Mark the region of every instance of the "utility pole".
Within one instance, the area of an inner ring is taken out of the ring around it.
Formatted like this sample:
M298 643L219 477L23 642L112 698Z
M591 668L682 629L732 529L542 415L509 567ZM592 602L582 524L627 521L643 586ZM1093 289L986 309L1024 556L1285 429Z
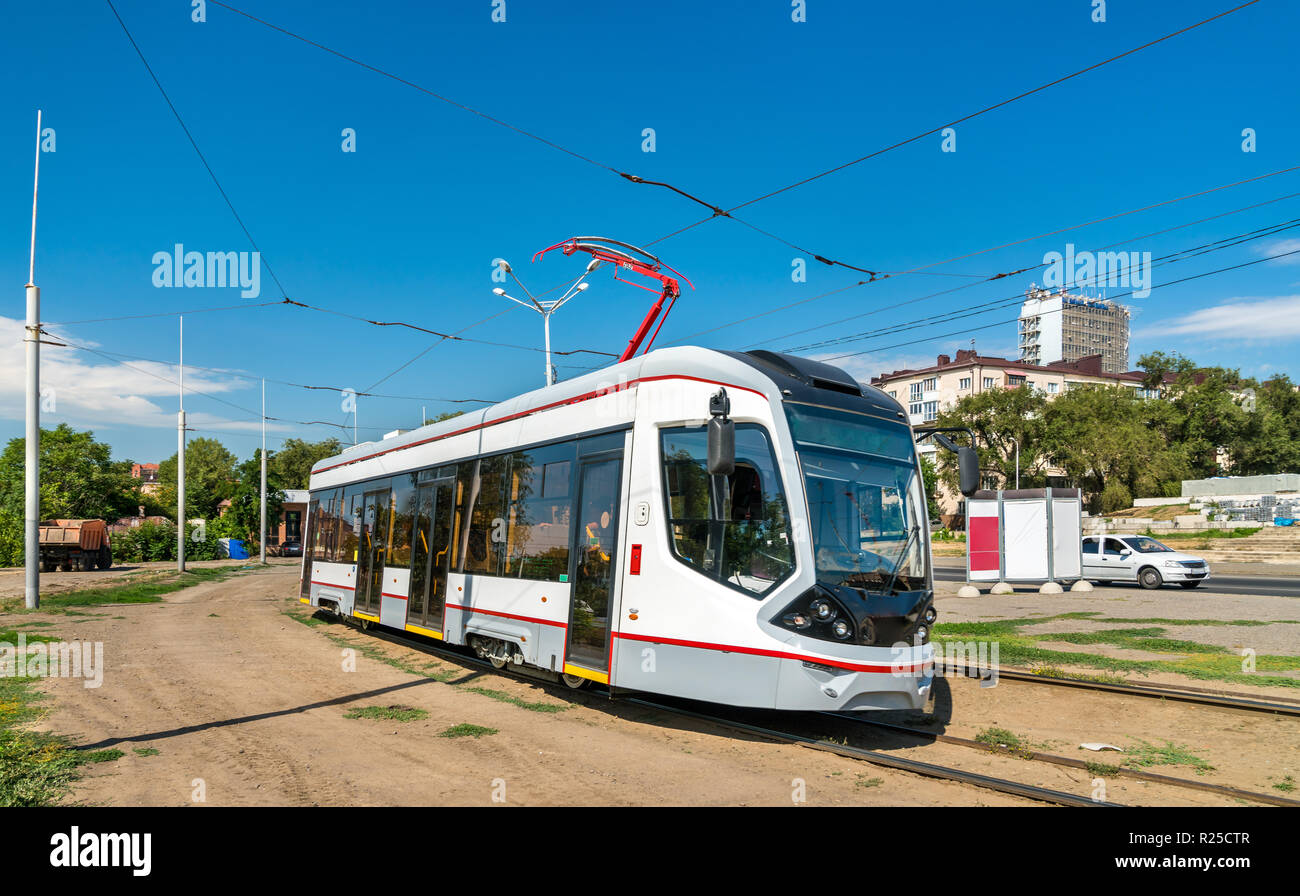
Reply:
M267 474L265 392L265 381L263 377L262 382L262 437L261 460L260 511L260 561L263 565L266 562L267 517Z
M186 512L185 467L186 429L186 417L183 404L183 316L179 316L179 400L178 423L178 462L177 509L178 523L177 546L177 568L179 572L185 572L185 548L188 531Z
M39 459L40 437L39 405L40 397L39 374L40 314L40 292L34 281L34 261L41 133L41 111L38 109L30 254L29 259L29 279L26 285L26 312L25 349L26 371L25 458L25 512L24 516L25 606L29 609L39 608L39 549L40 483Z

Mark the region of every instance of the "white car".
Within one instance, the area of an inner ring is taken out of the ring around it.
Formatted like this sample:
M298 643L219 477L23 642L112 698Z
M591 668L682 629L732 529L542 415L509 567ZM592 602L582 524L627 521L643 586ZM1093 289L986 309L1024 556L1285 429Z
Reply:
M1104 585L1117 581L1136 581L1145 589L1159 589L1163 584L1175 582L1185 588L1194 588L1210 577L1209 565L1204 559L1176 551L1150 537L1141 535L1105 536L1084 537L1082 547L1083 577Z

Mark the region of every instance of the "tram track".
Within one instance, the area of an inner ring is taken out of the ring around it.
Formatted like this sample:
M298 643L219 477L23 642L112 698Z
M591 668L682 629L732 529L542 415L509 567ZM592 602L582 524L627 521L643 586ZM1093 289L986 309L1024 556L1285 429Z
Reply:
M891 755L887 753L758 725L732 718L660 702L642 697L623 697L619 701L647 709L704 722L762 737L775 742L801 746L865 762L881 767L962 784L1043 803L1071 807L1118 807L1123 804L1095 800L1088 797L942 765ZM525 682L540 685L571 700L581 693L544 677L514 670L510 668L498 669L488 661L434 642L374 626L363 629L358 623L329 614L347 626L384 641Z
M890 754L819 737L787 731L643 697L621 697L621 702L706 722L783 743L815 749L901 771L951 781L1045 803L1072 807L1123 806L1053 789ZM497 668L491 662L462 651L410 635L373 626L364 629L354 621L344 621L347 626L384 641L448 659L522 682L539 685L569 701L583 694L541 674L534 674L509 667ZM1002 748L966 738L921 729L857 715L838 713L819 713L829 719L1007 757L1039 762L1089 772L1089 761L1024 749ZM1012 680L1060 684L1116 692L1149 698L1182 696L1193 703L1257 712L1279 711L1293 716L1300 707L1236 699L1245 695L1203 691L1186 693L1145 686L1125 686L1086 681L1050 678L1012 670ZM1103 777L1118 777L1266 805L1300 808L1300 800L1224 785L1122 767L1111 767ZM607 694L602 690L587 690L588 695ZM999 676L1006 676L1009 670L999 670Z
M939 733L869 718L838 713L825 713L829 717L874 729L910 735L933 742L945 743L993 754L1049 763L1061 767L1093 771L1088 761L1030 750L1001 747L966 738ZM1300 807L1300 801L1279 796L1217 784L1121 767L1111 767L1103 777L1121 777L1156 784L1200 791L1235 799L1282 807Z
M997 673L998 681L1006 680L1113 693L1150 699L1160 699L1251 712L1258 712L1300 717L1300 703L1283 698L1274 701L1257 699L1249 695L1214 691L1190 686L1162 686L1104 682L1064 677L1045 676L1028 671L1000 668Z

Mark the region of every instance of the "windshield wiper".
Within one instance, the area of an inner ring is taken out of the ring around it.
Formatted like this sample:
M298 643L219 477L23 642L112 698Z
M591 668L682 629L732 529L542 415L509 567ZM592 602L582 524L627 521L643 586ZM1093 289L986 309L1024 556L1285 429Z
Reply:
M920 531L919 523L914 522L908 538L899 554L895 559L889 581L882 593L886 595L893 593L893 588L898 576L900 565L906 556L913 540Z

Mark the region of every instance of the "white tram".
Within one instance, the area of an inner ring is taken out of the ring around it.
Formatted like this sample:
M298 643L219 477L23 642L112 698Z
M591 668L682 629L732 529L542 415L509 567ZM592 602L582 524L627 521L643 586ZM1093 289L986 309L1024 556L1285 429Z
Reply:
M897 709L922 707L932 683L928 635L935 616L926 505L913 434L897 401L826 364L777 353L667 348L463 416L352 449L315 465L300 599L352 619L469 646L501 667L509 664L577 686L592 680L627 689L743 706L801 710Z

